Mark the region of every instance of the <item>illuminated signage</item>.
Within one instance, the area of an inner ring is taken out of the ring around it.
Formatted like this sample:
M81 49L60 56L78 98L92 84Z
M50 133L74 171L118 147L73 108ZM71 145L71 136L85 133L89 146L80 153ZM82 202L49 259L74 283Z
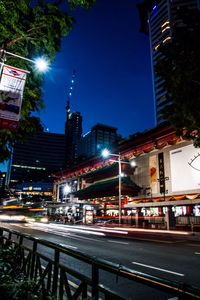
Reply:
M159 173L159 175L160 189L160 193L164 193L165 191L165 177L164 162L164 158L163 153L159 153L158 156Z
M36 187L31 186L27 187L23 187L22 190L25 191L40 191L43 189L40 187Z

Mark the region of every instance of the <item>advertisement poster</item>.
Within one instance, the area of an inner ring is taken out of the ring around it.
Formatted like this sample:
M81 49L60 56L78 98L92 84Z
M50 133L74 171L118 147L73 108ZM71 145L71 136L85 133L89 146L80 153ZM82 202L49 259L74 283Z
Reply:
M12 124L16 125L19 121L23 94L26 78L28 71L27 71L13 67L8 65L4 65L2 71L0 83L0 120L1 120L0 124L10 125L12 128Z
M150 176L150 185L152 193L153 194L158 192L158 186L157 181L158 177L157 170L157 157L155 154L154 156L150 156L149 160Z
M192 145L190 145L170 151L171 174L172 191L174 192L179 191L183 191L200 189L200 149L196 148Z

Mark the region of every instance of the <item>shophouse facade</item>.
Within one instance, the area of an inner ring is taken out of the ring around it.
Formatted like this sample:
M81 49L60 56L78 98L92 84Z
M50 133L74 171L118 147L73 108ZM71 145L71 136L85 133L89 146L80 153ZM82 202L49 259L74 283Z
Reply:
M186 140L183 133L183 137L177 137L174 130L169 126L163 124L155 128L140 134L134 135L122 143L115 149L115 153L120 153L122 171L124 175L121 180L121 199L122 223L130 223L137 226L146 226L170 229L171 228L185 226L198 228L200 221L200 161L200 150L194 147L191 141ZM106 216L118 217L119 209L119 194L118 189L119 185L118 166L116 162L97 157L94 159L86 162L73 169L63 172L62 176L58 173L54 183L54 199L57 201L62 201L59 197L59 190L66 185L72 185L72 182L76 181L76 188L69 192L68 202L72 204L99 205L99 211L94 213ZM135 167L131 168L128 162L135 161Z

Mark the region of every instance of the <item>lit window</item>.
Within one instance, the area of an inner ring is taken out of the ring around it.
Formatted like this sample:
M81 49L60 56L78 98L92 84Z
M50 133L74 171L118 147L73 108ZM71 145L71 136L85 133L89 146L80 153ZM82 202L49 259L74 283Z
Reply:
M167 26L165 27L161 30L163 34L166 30L170 30L170 26Z
M162 28L170 23L169 21L165 21L161 26L161 28Z
M172 37L168 37L163 40L163 44L172 39L170 38Z

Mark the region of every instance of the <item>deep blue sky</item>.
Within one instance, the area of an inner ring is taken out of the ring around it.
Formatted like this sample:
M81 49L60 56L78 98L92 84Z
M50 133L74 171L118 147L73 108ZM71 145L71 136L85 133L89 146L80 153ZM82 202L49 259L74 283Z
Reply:
M68 36L64 39L61 51L57 56L55 61L45 78L44 93L44 97L46 108L40 115L42 120L52 133L64 133L64 126L66 117L65 108L73 69L77 70L71 101L71 112L80 111L83 117L83 133L88 132L95 123L101 123L113 126L118 128L118 133L127 138L131 134L154 127L154 109L152 91L152 85L150 61L149 42L148 37L139 32L140 25L138 12L136 6L139 0L97 0L96 6L89 10L78 9L70 12L75 18L77 22Z

